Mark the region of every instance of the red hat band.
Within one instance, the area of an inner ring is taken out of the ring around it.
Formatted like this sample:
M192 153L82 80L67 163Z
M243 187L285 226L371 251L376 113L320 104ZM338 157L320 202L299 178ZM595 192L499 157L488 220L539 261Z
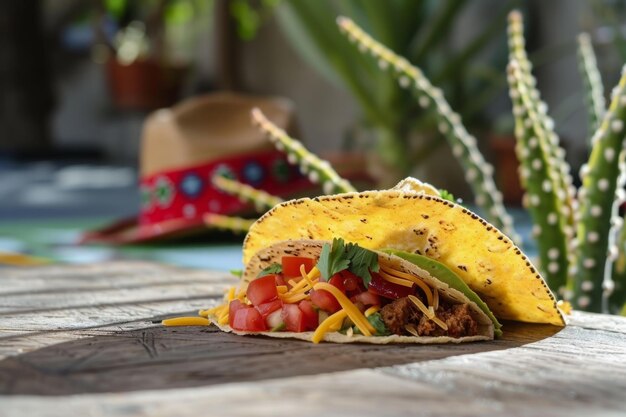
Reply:
M140 179L140 189L142 202L139 219L140 226L152 225L176 219L183 219L196 225L207 212L226 215L235 215L250 209L250 205L241 201L237 198L217 189L212 182L214 175L221 175L263 190L271 194L282 196L291 194L311 187L311 183L293 166L289 165L283 153L276 151L256 153L215 160L201 165L159 173Z

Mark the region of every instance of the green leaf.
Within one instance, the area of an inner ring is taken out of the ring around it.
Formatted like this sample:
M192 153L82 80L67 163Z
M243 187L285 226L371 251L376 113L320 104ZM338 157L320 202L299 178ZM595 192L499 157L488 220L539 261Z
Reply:
M243 270L237 269L233 269L229 271L231 274L239 278L241 278L242 274L243 274Z
M362 279L367 289L372 278L370 272L370 271L379 272L378 256L375 252L365 249L353 243L348 243L346 250L346 255L350 262L349 270Z
M272 263L271 265L265 268L258 274L257 278L273 274L278 274L282 273L282 265L277 263Z
M323 246L317 266L323 279L327 281L335 274L348 268L350 264L350 260L345 257L345 248L343 239L334 238L332 244L332 246L327 243Z
M347 269L354 274L362 279L366 288L368 287L372 277L370 271L379 272L378 255L374 252L361 247L356 244L352 243L345 244L342 238L334 238L332 244L324 244L320 256L317 266L323 278L327 281L335 274Z
M441 198L448 201L455 202L456 204L456 200L452 193L444 189L439 189L440 198Z
M376 312L367 317L368 320L373 327L376 331L376 336L384 336L392 333L388 330L380 313Z
M383 320L381 315L377 312L370 315L367 319L372 326L373 326L376 331L376 336L386 336L392 334L387 328ZM354 326L353 331L354 334L362 334L358 327Z

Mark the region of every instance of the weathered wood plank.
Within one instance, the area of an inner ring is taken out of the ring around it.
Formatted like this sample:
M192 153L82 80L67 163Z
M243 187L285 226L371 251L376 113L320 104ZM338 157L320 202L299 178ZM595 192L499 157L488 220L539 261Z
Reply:
M308 416L333 415L366 417L383 415L474 416L496 415L519 416L623 416L626 409L622 394L592 389L591 381L571 377L580 367L579 363L553 363L549 357L538 368L526 367L523 377L530 385L511 385L511 375L518 375L523 365L511 358L529 348L523 347L512 350L460 356L421 364L422 371L399 376L384 369L364 369L345 372L189 389L154 390L135 393L50 397L21 396L4 398L0 416L9 417L34 414L55 417L69 414L98 416L111 415L138 416L149 415L157 417L166 416L228 415L237 416ZM493 361L497 356L497 367L485 371L480 367L484 356ZM607 365L597 367L595 371L611 372ZM622 386L625 375L618 375L618 387ZM583 369L583 377L589 373ZM559 373L565 367L565 374Z
M0 320L7 316L13 316L23 313L43 314L55 310L64 310L103 306L156 302L163 300L181 300L204 297L209 298L223 297L224 291L234 282L212 282L207 280L203 283L192 283L188 282L162 285L152 284L129 288L113 288L93 290L86 292L79 292L24 294L0 297Z
M14 269L3 269L0 281L0 297L25 294L82 291L116 288L122 289L153 285L163 285L170 283L231 282L236 282L235 278L227 272L191 270L168 267L156 267L152 264L120 262L114 262L110 265L80 265Z
M216 384L286 377L368 367L385 366L443 358L450 356L510 348L551 336L561 329L551 326L512 323L504 339L485 343L420 346L392 345L387 346L326 344L316 345L302 341L253 337L243 337L220 332L215 327L193 328L151 328L128 332L119 332L55 345L0 361L0 394L68 395L86 392L129 391L135 390Z
M215 305L220 300L202 295L198 298L192 297L181 300L165 300L133 304L126 304L97 307L89 307L64 310L51 311L44 314L26 314L4 315L0 320L0 330L11 331L17 334L27 334L33 332L40 332L74 330L78 330L144 320L152 320L153 318L174 315L192 310L197 310ZM4 336L0 341L0 346L5 343L9 343Z
M568 320L571 325L556 334L553 327L506 323L504 340L466 345L412 346L313 345L297 341L244 337L218 333L210 328L146 328L154 318L204 308L217 302L217 298L199 299L218 286L234 282L226 274L165 268L152 264L111 263L104 266L53 267L34 270L12 270L0 276L0 306L21 309L49 308L45 313L0 313L0 393L13 395L0 396L0 417L31 415L54 416L81 415L145 416L250 415L359 415L492 415L531 416L624 415L626 411L626 318L575 312ZM150 301L156 295L166 294L169 286L175 298ZM62 290L85 284L82 289L63 296ZM19 293L29 288L38 291L31 297ZM94 305L81 306L79 294ZM45 397L24 394L57 394ZM79 391L82 395L64 396ZM135 297L145 302L132 302Z
M594 313L586 313L577 311L573 311L571 315L566 316L567 323L576 326L583 327L589 329L594 329L610 331L622 333L626 333L626 317L622 316L600 314Z

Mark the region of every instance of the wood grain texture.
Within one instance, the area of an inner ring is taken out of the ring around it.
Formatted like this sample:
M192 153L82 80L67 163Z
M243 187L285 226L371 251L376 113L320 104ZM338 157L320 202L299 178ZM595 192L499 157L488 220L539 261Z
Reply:
M512 348L538 339L552 336L561 329L552 326L530 325L511 323L506 337L495 342L422 346L390 345L383 346L327 344L315 345L307 342L261 337L242 337L221 332L213 327L199 328L166 328L160 327L112 333L58 344L0 361L0 394L70 395L79 393L165 389L268 379L372 367L377 367L424 361L480 352Z
M503 340L463 345L420 346L314 345L303 342L222 334L211 328L163 328L152 323L153 319L192 311L217 302L222 289L235 281L226 274L189 271L144 263L116 263L101 265L1 271L0 283L0 417L89 415L98 416L298 415L374 416L379 415L497 415L530 416L626 415L626 318L574 312L565 328L506 322ZM36 289L30 297L27 283Z

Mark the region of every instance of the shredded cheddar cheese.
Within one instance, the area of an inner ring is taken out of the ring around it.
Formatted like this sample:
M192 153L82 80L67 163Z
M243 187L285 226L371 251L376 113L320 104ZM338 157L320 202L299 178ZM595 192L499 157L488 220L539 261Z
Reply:
M408 324L404 327L406 331L407 331L413 335L419 337L419 334L415 325L413 324Z
M323 339L325 334L330 331L330 328L337 323L342 323L347 315L346 309L342 309L328 317L321 323L318 326L314 332L312 338L312 343L318 343Z
M306 274L306 269L304 264L301 264L299 270L304 281L312 288L314 284L312 283L311 279L307 273Z
M387 281L395 284L407 287L411 287L415 284L411 281L393 276L381 269L379 272L380 276Z
M335 332L341 330L342 327L346 319L344 317L344 320L337 320L336 322L332 323L330 327L329 328L329 332Z
M447 331L448 329L448 328L447 324L437 317L435 315L431 320L444 330Z
M209 320L205 318L201 317L177 317L174 318L162 320L162 325L169 327L186 326L209 326Z
M295 303L305 299L309 297L307 294L303 292L303 293L292 294L286 293L288 294L281 294L281 298L284 303Z
M440 327L444 330L448 330L448 326L441 319L437 318L434 311L432 308L433 307L427 308L420 299L412 295L407 296L413 303L413 304L417 306L427 318L431 320Z
M340 290L334 286L320 279L320 270L315 266L307 273L303 263L299 269L301 279L297 277L288 281L289 285L277 285L276 289L280 299L284 303L294 304L309 298L309 290L323 290L331 293L341 306L341 310L327 317L321 321L313 333L312 340L315 344L321 342L327 333L339 331L346 323L350 324L346 334L350 337L357 329L365 336L369 337L377 333L368 319L371 315L380 311L380 306L375 305L368 308L362 313L352 301ZM388 266L380 265L380 276L386 281L409 288L415 284L424 292L427 305L414 295L407 296L411 302L430 320L444 330L448 330L447 324L436 316L440 301L440 296L438 290L427 285L421 278ZM246 296L246 287L233 287L226 290L223 304L207 309L198 311L198 317L180 317L163 320L162 324L166 326L205 326L210 324L209 317L221 325L227 324L229 320L229 306L230 302L237 299L250 306L250 302ZM419 336L417 326L413 324L407 324L404 330L415 336Z
M422 303L423 302L413 295L409 295L408 297L410 301L419 308L424 315L430 319L433 315L431 311Z
M346 310L348 315L364 336L372 336L376 331L366 318L360 311L339 289L332 285L325 282L319 282L314 287L315 290L325 290L332 294L337 300L344 310Z
M367 317L379 311L380 310L380 306L372 305L374 306L372 306L365 310L364 315Z
M400 271L381 265L381 270L385 271L388 274L394 275L394 276L408 280L418 285L422 290L425 294L429 305L433 305L433 295L430 287L419 278L405 272Z
M235 293L236 289L234 286L229 288L227 295L227 300L228 302L232 301L235 297Z

